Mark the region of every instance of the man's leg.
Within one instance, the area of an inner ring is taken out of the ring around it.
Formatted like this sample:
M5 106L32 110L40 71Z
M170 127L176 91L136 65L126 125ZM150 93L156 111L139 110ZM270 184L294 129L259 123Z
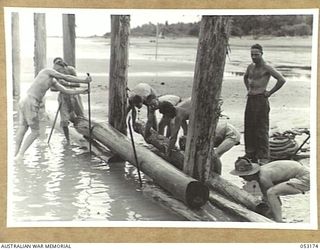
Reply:
M267 190L267 196L269 204L275 219L278 222L282 222L282 218L281 203L279 196L290 195L301 193L301 191L286 183L281 183Z
M40 133L38 127L37 129L31 128L31 133L28 135L23 143L21 148L20 149L19 154L18 152L17 157L23 157L25 152L35 140L36 139L39 137Z
M67 144L71 144L70 143L69 131L68 126L64 126L62 127L66 140L67 140Z
M188 129L188 125L186 120L184 120L181 122L181 126L183 130L183 135L187 136Z
M260 111L258 115L257 124L257 156L258 160L261 165L265 164L269 162L270 155L269 148L269 114L270 108L268 99L264 97L260 97L262 98L257 103L257 107L258 107Z
M167 120L163 115L159 123L158 128L158 132L160 135L164 135L164 130L167 125Z
M73 108L74 113L75 111L76 116L84 117L84 110L82 100L80 95L74 95L71 100L72 106Z
M230 150L234 145L236 145L235 139L234 141L232 138L227 138L216 148L215 152L219 158L226 152Z
M255 119L256 113L255 109L254 104L255 106L254 99L256 97L248 97L245 112L245 118L244 133L245 153L245 157L249 158L251 161L256 162L256 137L255 139L256 131L256 117Z
M28 126L20 125L19 126L16 136L16 143L15 156L19 153L21 146L24 136L28 129Z
M63 130L67 142L68 144L70 140L69 136L69 132L68 128L70 117L70 106L67 105L69 104L65 101L66 99L65 97L61 103L60 114L60 126Z

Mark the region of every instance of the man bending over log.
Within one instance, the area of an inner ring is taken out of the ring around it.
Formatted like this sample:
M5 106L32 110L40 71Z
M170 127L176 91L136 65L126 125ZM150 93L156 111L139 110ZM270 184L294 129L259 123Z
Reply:
M128 100L127 115L132 109L132 121L133 127L135 130L136 112L136 106L139 110L144 104L147 108L147 113L148 121L146 125L146 131L148 131L151 127L157 131L157 122L156 117L154 112L151 112L150 108L150 104L153 100L157 98L155 90L148 84L146 83L139 83L131 90L129 94Z
M179 104L175 106L168 102L164 102L160 103L159 108L159 112L170 119L174 119L173 124L171 129L171 133L169 139L169 145L166 152L167 156L170 156L171 151L175 146L180 128L181 126L183 129L183 134L187 136L187 127L188 129L187 121L189 118L191 110L191 97L190 97L185 100L179 103Z
M305 167L296 161L286 160L273 161L262 166L256 163L252 163L248 158L243 157L239 157L235 164L235 169L230 172L232 174L240 177L247 181L255 180L259 183L261 191L263 195L263 200L267 202L271 210L272 216L277 222L283 222L282 220L281 201L279 196L291 195L300 193L304 194L305 192L310 190L310 174L309 169Z
M165 102L167 102L175 106L181 102L182 101L181 97L175 95L171 95L169 94L167 95L163 95L156 99L153 99L150 104L150 111L154 113L155 111L159 109L160 105L161 105ZM166 137L170 137L171 125L171 121L172 119L168 116L164 114L163 115L158 125L158 133L162 135L164 135L164 131L166 128ZM151 128L148 128L148 131L145 132L146 137L150 136L151 132L150 131Z
M239 131L231 124L225 121L221 120L219 120L217 125L216 127L214 141L215 153L220 159L222 155L228 151L233 147L240 144L240 136L241 138ZM183 136L179 138L179 145L181 150L185 150L186 140L186 136ZM220 164L220 166L216 168L216 172L220 175L222 170Z
M79 90L67 89L63 85L59 84L58 80L62 79L68 82L83 83L90 83L92 80L90 76L88 76L84 79L83 79L69 75L65 75L58 72L54 69L49 68L45 68L39 72L29 89L27 91L27 95L19 101L19 126L16 137L16 146L15 155L16 159L22 158L25 152L35 140L39 135L39 108L41 104L42 100L46 93L51 87L55 87L57 90L62 92L66 94L83 94L87 93L87 88ZM30 126L31 132L25 139L24 143L22 144L25 134ZM54 63L64 65L62 60L56 60L55 58Z

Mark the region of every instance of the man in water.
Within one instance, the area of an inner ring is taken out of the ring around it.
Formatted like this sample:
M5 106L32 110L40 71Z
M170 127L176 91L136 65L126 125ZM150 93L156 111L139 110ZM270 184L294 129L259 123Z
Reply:
M70 142L69 133L68 124L69 126L69 121L74 122L75 117L83 117L84 115L83 110L83 106L80 95L73 95L65 94L62 92L60 92L58 98L59 105L60 109L60 125L63 130L68 145ZM76 72L74 67L70 66L62 66L58 64L54 64L54 69L63 74L71 75L76 76ZM80 83L70 83L65 81L61 79L59 82L62 85L68 88L80 87Z
M243 157L239 157L235 164L235 169L230 172L232 174L240 177L247 181L251 181L255 180L259 183L261 191L263 195L263 201L267 202L271 210L272 216L276 222L282 222L282 218L281 201L279 196L291 195L295 194L304 193L310 190L310 173L308 168L295 161L285 160L274 161L261 166L259 164L253 163L247 158Z
M262 164L269 162L269 115L270 107L268 98L280 89L286 81L282 75L271 66L266 63L262 57L263 53L262 45L256 44L251 47L251 57L253 63L248 66L244 76L244 81L247 91L247 100L245 112L245 128L244 132L245 148L245 156L254 162L258 162ZM273 88L268 91L267 87L271 76L277 80L277 81Z
M75 90L66 88L60 84L59 84L58 80L62 79L68 82L83 83L90 83L92 80L90 76L88 76L84 79L83 79L69 75L65 75L60 73L53 69L49 68L45 68L39 72L27 92L27 95L19 101L19 126L16 137L16 145L15 156L17 160L23 157L25 152L30 146L39 136L39 109L43 98L48 90L53 87L62 92L66 94L83 94L87 93L88 89ZM66 66L65 62L60 58L54 59L54 63L62 66ZM23 145L22 142L27 131L30 126L31 132L25 139Z

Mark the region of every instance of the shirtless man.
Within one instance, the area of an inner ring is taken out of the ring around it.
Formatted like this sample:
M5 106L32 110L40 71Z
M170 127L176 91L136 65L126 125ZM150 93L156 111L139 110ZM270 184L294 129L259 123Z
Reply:
M254 162L265 163L269 162L269 115L270 107L268 98L282 87L285 82L285 80L283 76L271 66L266 63L262 58L263 52L262 45L256 44L251 47L251 56L253 63L248 66L244 76L244 81L247 91L247 102L245 112L245 129L244 133L246 157L250 159ZM277 81L273 88L268 91L267 87L271 76L275 78Z
M181 126L183 129L183 134L187 136L187 127L188 129L187 121L189 118L191 110L191 97L190 97L185 100L179 103L179 104L175 106L172 104L168 102L164 102L160 103L159 108L159 112L161 113L169 119L174 119L173 124L171 130L171 134L169 140L169 145L167 151L167 155L169 155L171 151L175 146L180 128Z
M169 94L161 96L159 98L155 99L152 100L150 104L150 111L153 112L154 112L159 109L160 105L164 102L168 102L175 106L181 102L182 101L181 97L174 95ZM158 125L158 133L162 135L164 135L164 131L166 127L166 137L170 137L171 129L170 130L171 125L171 121L172 119L168 116L164 114L163 115ZM146 136L150 135L150 131L146 131Z
M131 90L129 94L128 100L127 115L132 109L132 120L133 128L135 128L136 114L136 106L139 110L144 104L147 108L147 118L148 120L146 126L146 131L150 131L151 127L155 129L157 132L157 122L156 117L154 112L151 112L150 105L151 101L157 98L155 90L148 84L146 83L139 83Z
M247 181L251 181L256 180L259 184L263 196L263 200L267 202L271 210L274 220L278 222L282 222L281 200L280 200L279 196L291 195L295 194L304 193L310 190L310 173L308 168L295 161L285 160L274 161L259 167L259 164L253 163L248 159L240 156L235 163L235 169L230 172L232 174L240 177Z
M83 94L87 93L87 89L76 90L70 89L65 88L63 85L59 84L58 80L62 79L68 82L83 83L90 83L92 80L90 76L89 76L84 79L79 78L69 75L65 75L60 73L53 69L45 68L39 72L27 92L27 95L19 101L19 126L16 137L16 146L15 155L16 159L21 159L26 151L39 135L39 108L43 98L48 90L52 87L56 88L57 90L67 94ZM62 66L66 65L61 58L59 58L54 60L54 64L57 64ZM30 126L31 132L25 139L23 145L22 142L27 131Z
M219 120L216 127L215 134L214 142L215 152L218 157L219 158L233 147L240 144L240 136L241 138L239 131L231 124L225 121L221 120ZM185 150L186 140L186 136L183 136L179 138L179 145L181 150ZM215 167L215 172L221 175L222 170L222 166L223 165L219 164Z

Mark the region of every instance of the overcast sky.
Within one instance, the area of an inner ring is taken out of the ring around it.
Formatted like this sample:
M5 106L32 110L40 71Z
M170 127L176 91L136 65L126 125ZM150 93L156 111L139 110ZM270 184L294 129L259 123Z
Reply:
M185 12L186 11L151 10L127 10L129 11L122 10L119 13L119 10L91 10L93 9L81 10L65 11L62 9L49 10L45 10L46 15L47 35L50 36L62 35L62 13L72 13L76 15L76 32L77 36L87 36L96 35L100 36L105 34L106 32L110 32L110 14L130 14L131 18L130 23L131 28L137 27L150 22L155 24L160 23L165 23L167 20L169 23L186 22L195 22L200 21L201 15L193 13L189 11ZM26 9L19 9L20 29L24 38L29 32L33 32L33 15L35 9L24 8Z
M20 28L22 37L27 37L31 34L33 34L33 13L46 13L47 35L50 36L62 35L62 19L61 14L76 14L76 32L77 36L89 36L96 35L100 36L110 31L110 15L113 14L123 15L128 14L131 16L130 26L133 28L149 22L155 24L168 22L169 24L173 23L184 22L184 23L201 21L201 15L228 15L251 14L255 15L264 14L295 14L299 13L310 12L310 9L300 10L289 9L257 10L252 9L248 10L224 9L226 10L208 9L204 10L190 9L79 9L47 8L5 8L5 14L9 14L6 19L10 20L11 11L18 12L20 19Z

